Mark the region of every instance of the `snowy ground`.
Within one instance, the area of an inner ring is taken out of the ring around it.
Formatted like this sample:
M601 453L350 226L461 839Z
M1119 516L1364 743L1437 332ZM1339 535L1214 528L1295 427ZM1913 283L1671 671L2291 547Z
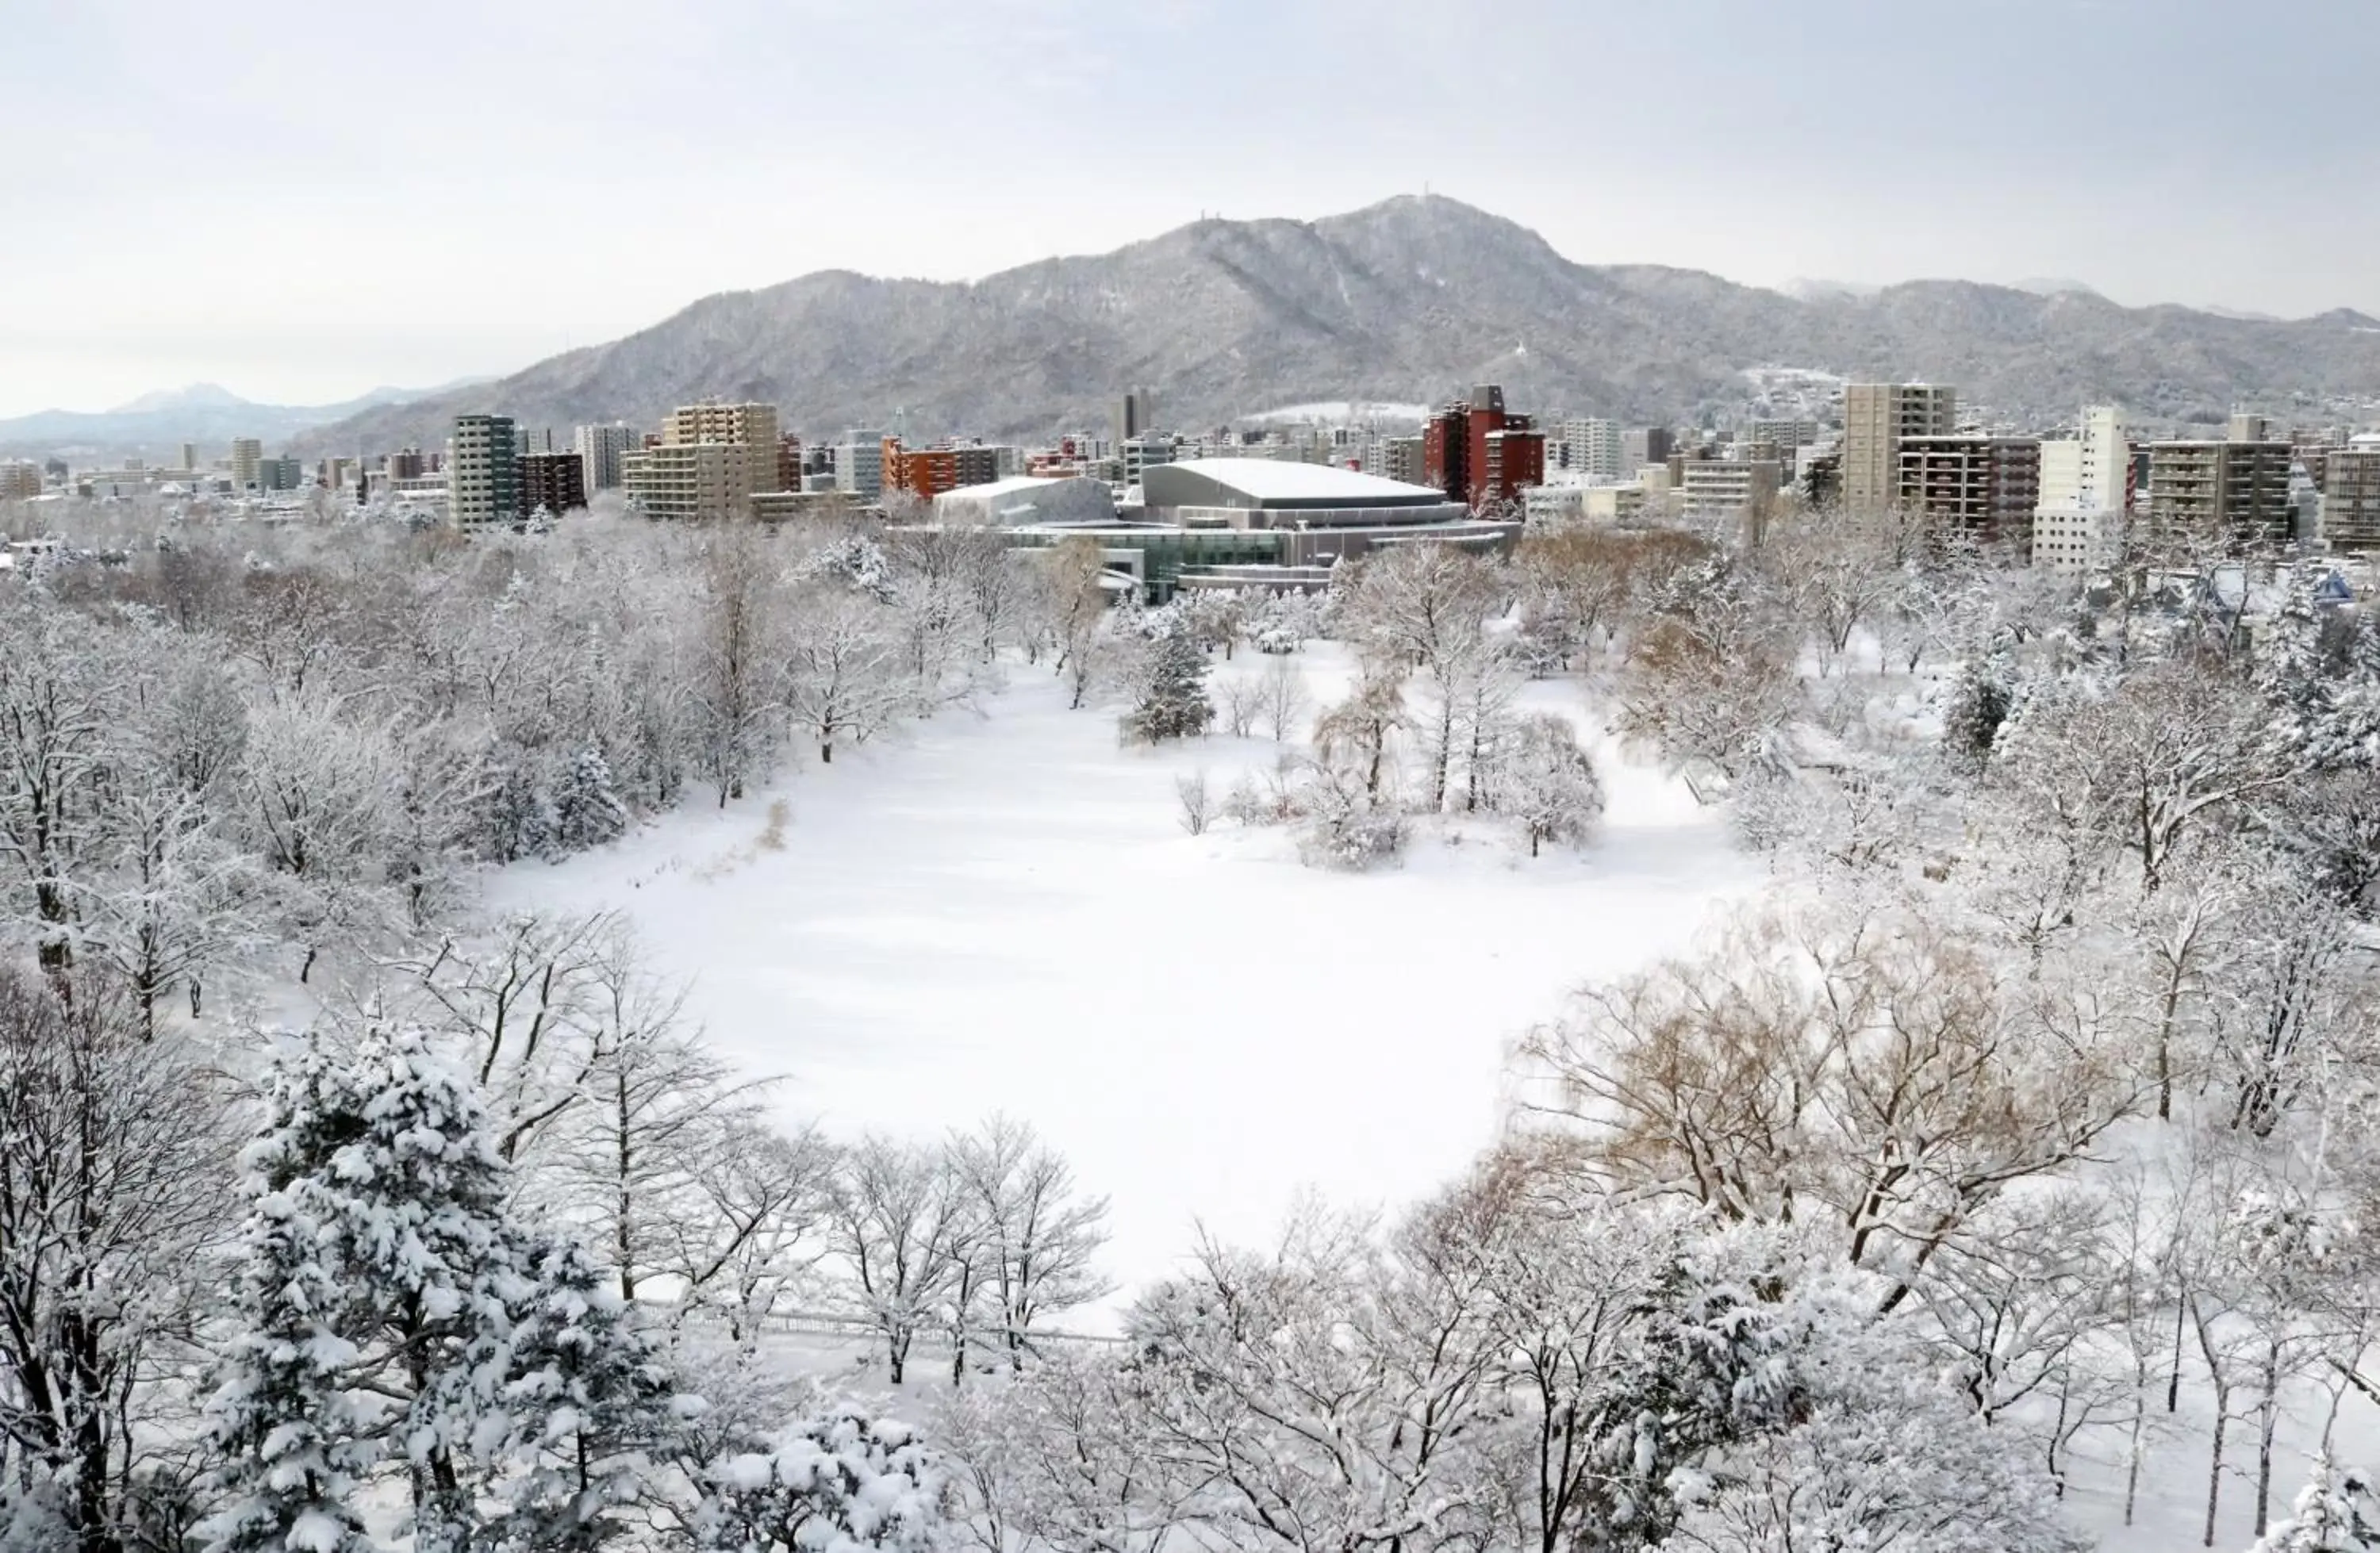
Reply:
M845 1135L867 1130L929 1137L1001 1110L1030 1121L1113 1206L1109 1270L1128 1290L1173 1268L1202 1225L1230 1240L1267 1239L1302 1188L1337 1204L1402 1205L1455 1174L1498 1129L1505 1045L1558 1009L1569 987L1685 945L1718 901L1755 885L1759 870L1730 849L1723 822L1668 777L1601 752L1611 804L1602 836L1582 855L1552 851L1534 862L1492 839L1421 843L1402 868L1354 877L1301 867L1286 834L1219 825L1195 840L1180 827L1173 777L1205 769L1219 796L1241 770L1270 764L1280 746L1220 736L1161 751L1118 748L1112 711L1072 711L1046 674L1022 670L982 715L945 714L905 738L808 769L721 813L699 803L597 855L507 870L489 889L492 906L627 910L661 969L692 982L691 1006L718 1045L753 1071L785 1075L782 1104ZM1339 693L1347 666L1330 643L1304 653L1318 703ZM1532 686L1532 703L1587 714L1574 685ZM758 843L773 797L791 807L782 851Z

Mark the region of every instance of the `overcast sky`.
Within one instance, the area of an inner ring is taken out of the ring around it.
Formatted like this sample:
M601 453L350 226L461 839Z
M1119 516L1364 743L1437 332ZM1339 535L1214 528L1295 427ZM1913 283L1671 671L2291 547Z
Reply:
M1975 0L1959 6L1851 0L708 0L703 4L439 0L378 7L328 0L7 0L1 52L0 414L102 406L201 379L259 400L305 404L516 369L555 350L620 336L710 291L766 285L819 268L964 279L1056 252L1100 251L1212 212L1312 217L1429 187L1531 224L1573 260L1692 265L1743 281L2077 278L2124 302L2180 301L2301 315L2345 305L2380 313L2380 6L2374 0Z

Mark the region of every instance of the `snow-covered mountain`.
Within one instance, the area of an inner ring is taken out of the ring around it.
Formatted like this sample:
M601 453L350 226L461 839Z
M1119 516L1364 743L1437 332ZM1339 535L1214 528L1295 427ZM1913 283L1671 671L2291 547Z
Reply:
M273 450L304 431L382 408L468 389L470 380L419 390L382 386L351 399L322 406L281 406L250 401L218 383L203 382L147 394L103 412L53 409L0 421L0 452L35 455L70 452L141 453L163 458L177 451L180 442L199 442L213 455L233 437L258 437Z
M1941 280L1792 297L1685 269L1574 263L1523 226L1446 198L1406 197L1316 222L1205 220L1104 255L1051 259L968 283L930 283L825 271L760 290L711 296L625 339L554 357L494 383L368 412L305 439L321 449L374 449L439 435L455 413L495 407L535 426L624 418L640 423L704 394L776 402L789 428L815 434L882 422L899 407L917 430L1021 435L1105 422L1109 398L1126 384L1155 388L1167 422L1195 428L1285 403L1437 403L1469 382L1501 381L1518 406L1644 419L1683 419L1741 399L1742 369L1782 362L1849 377L1919 378L1959 383L1970 398L2008 411L2054 413L2109 396L2155 418L2218 419L2240 400L2296 392L2380 394L2380 340L2355 313L2275 323L2175 307L2127 309L2083 290L2040 296L2014 287Z

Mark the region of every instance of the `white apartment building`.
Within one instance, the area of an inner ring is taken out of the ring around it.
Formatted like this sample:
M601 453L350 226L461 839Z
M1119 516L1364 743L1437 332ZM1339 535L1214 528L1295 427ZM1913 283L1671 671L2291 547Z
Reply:
M2047 441L2041 443L2040 485L2034 524L2033 564L2064 575L2087 575L2112 564L2128 503L2131 451L2116 406L2099 406L2084 409L2079 437Z
M641 435L624 423L606 425L581 425L573 431L573 449L581 457L586 486L589 491L617 488L624 482L623 460L626 455L641 446Z
M1623 432L1617 421L1597 419L1582 419L1561 421L1557 435L1564 449L1563 467L1594 479L1618 480L1623 473Z
M882 435L877 431L865 429L852 429L845 431L844 441L832 446L836 490L874 501L881 496L883 486Z

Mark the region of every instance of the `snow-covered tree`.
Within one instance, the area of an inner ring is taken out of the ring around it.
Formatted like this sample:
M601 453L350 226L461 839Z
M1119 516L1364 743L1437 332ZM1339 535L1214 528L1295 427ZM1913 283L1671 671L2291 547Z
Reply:
M944 1471L934 1454L905 1426L845 1409L796 1424L714 1463L709 1471L696 1546L709 1553L841 1553L862 1548L883 1548L897 1553L931 1553L943 1534Z
M2254 1546L2250 1553L2351 1553L2357 1549L2380 1547L2380 1497L2376 1497L2371 1478L2361 1471L2339 1468L2326 1453L2315 1459L2289 1520L2274 1525Z
M1575 843L1588 836L1604 807L1604 794L1590 757L1580 745L1572 721L1556 714L1537 714L1521 719L1497 752L1489 789L1491 807L1519 822L1533 858L1546 841Z
M1020 1369L1034 1345L1036 1324L1099 1298L1113 1287L1096 1270L1095 1258L1105 1241L1106 1198L1080 1195L1067 1161L1041 1143L1029 1124L995 1115L976 1131L952 1140L952 1165L961 1191L971 1200L978 1230L970 1239L981 1270L977 1281L989 1310L986 1324L1013 1367Z
M1120 722L1125 735L1135 743L1154 743L1205 734L1215 714L1206 686L1208 669L1205 654L1186 632L1168 634L1156 641L1146 654L1134 691L1134 703Z
M508 1181L468 1080L437 1058L419 1030L374 1025L341 1058L312 1037L277 1053L268 1093L266 1127L244 1156L252 1204L233 1296L234 1329L209 1406L225 1505L211 1531L214 1549L363 1549L358 1494L376 1467L400 1464L410 1486L409 1529L420 1547L463 1547L475 1514L471 1454L496 1406L515 1307L531 1288L504 1208Z
M583 851L615 841L627 830L629 812L618 791L608 761L597 746L583 746L562 770L552 787L552 848L563 855Z

